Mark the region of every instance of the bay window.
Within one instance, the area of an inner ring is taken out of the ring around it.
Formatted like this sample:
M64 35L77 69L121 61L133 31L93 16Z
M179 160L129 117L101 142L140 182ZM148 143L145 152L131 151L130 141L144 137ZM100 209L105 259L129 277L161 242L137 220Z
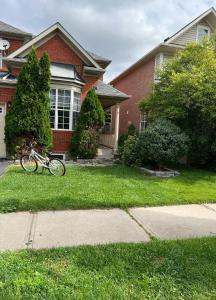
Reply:
M77 118L80 110L81 104L81 95L80 93L73 90L60 88L52 88L50 91L50 120L51 128L57 130L75 130Z

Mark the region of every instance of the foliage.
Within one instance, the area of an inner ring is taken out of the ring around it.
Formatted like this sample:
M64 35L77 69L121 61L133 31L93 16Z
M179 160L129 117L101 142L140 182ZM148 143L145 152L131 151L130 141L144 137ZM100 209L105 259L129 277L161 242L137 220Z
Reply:
M97 96L94 88L92 88L88 91L87 95L82 104L80 113L79 115L77 127L88 128L93 128L97 129L103 127L105 124L105 113L102 106L100 101Z
M48 91L50 79L49 64L49 57L45 54L43 55L39 65L36 51L33 47L30 53L29 53L27 62L21 70L18 79L15 98L12 102L11 107L6 116L5 134L5 138L7 149L10 154L14 154L15 148L17 145L18 140L34 137L41 146L50 147L51 143L51 133L49 121L49 106Z
M183 133L181 132L180 128L175 125L170 121L163 119L158 119L151 123L140 135L137 143L136 150L138 161L142 164L146 162L153 162L160 166L164 164L172 162L176 162L181 157L187 154L189 141L188 137Z
M150 111L150 118L153 120L159 117L164 117L172 121L188 134L191 139L191 144L189 154L189 160L193 163L205 163L216 158L213 145L216 141L216 87L216 64L215 41L215 36L211 40L205 39L200 43L192 43L187 45L185 49L180 51L165 65L160 73L160 81L154 85L153 91L151 95L140 103L140 110Z
M136 160L136 152L137 136L135 135L129 135L127 139L125 140L124 145L122 157L124 163L129 166L135 164Z
M128 125L127 132L121 135L118 140L118 153L121 158L123 156L124 146L125 141L127 140L129 136L137 136L138 134L138 133L135 126L132 123Z
M79 157L83 157L87 159L91 159L95 157L97 155L98 141L98 134L96 130L92 128L88 128L81 131L79 143L79 151L78 155Z
M38 133L39 141L41 145L47 147L45 148L50 148L52 144L52 135L50 123L50 97L49 99L50 81L51 76L50 67L50 60L48 55L45 51L40 59L39 66L39 77L38 85L39 89L38 91L40 99L39 113L40 123L41 125Z
M101 127L105 125L105 113L101 104L97 96L94 88L92 88L88 91L87 95L82 104L80 113L77 122L76 130L72 136L71 149L71 156L74 158L84 158L88 159L93 158L96 156L98 145L98 131Z

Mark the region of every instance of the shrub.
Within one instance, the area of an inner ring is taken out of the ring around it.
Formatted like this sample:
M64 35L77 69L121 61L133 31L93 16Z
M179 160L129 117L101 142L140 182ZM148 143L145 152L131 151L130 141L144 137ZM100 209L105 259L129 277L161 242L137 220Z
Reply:
M179 158L187 154L189 143L189 139L186 134L181 131L180 128L173 124L172 122L165 119L158 119L150 124L140 135L137 143L136 150L136 154L138 158L138 162L142 164L148 162L152 162L156 163L160 167L167 163L173 162L177 162Z
M79 139L78 157L84 158L87 159L93 159L97 155L98 143L98 134L96 130L92 128L91 128L83 130L80 134Z
M129 135L127 139L126 141L125 139L124 146L122 156L123 161L125 164L130 166L131 165L135 164L136 160L136 152L137 136L135 135Z
M125 142L129 136L137 136L138 134L138 133L135 126L132 123L128 126L127 131L127 132L121 135L118 140L118 153L121 158L123 155L124 150L124 146Z
M88 92L86 97L82 104L80 113L77 122L76 130L72 137L71 144L71 154L72 158L81 158L88 159L93 158L97 155L98 141L99 143L98 135L98 131L105 123L105 114L102 106L97 96L94 87L88 91ZM92 142L91 140L92 137Z

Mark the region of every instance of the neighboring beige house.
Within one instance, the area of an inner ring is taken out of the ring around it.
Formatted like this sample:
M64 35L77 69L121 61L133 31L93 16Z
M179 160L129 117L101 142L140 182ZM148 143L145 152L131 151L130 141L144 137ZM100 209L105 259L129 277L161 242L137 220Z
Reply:
M176 51L183 49L187 43L192 41L199 42L203 36L209 36L216 30L216 10L212 7L173 35L165 39L163 42L146 54L139 60L112 80L111 84L116 88L131 96L131 98L125 101L120 104L120 122L119 124L120 134L126 131L128 124L132 122L140 131L146 126L146 121L145 114L140 112L138 106L138 102L145 97L151 92L153 83L159 80L157 70L161 68L164 63L176 53Z

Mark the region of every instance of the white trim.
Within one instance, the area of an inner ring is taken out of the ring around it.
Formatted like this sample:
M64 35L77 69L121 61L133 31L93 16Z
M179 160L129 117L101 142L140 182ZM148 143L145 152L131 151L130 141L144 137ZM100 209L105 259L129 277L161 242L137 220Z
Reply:
M74 104L74 92L76 92L80 94L80 101L82 95L81 90L80 88L64 85L55 85L51 84L50 90L52 89L56 91L55 108L55 117L54 128L50 128L54 131L64 131L71 132L75 130L73 127L73 112L78 112L80 111L75 111L73 110ZM69 120L69 129L62 128L58 128L58 90L60 89L65 90L69 90L71 93L70 101Z
M147 115L145 111L141 111L140 114L140 122L139 131L142 132L145 128L146 130L147 124ZM142 122L144 125L143 129L142 127ZM142 114L144 118L143 119L145 120L142 120Z
M19 56L26 50L37 43L48 35L55 31L55 30L59 30L71 43L75 48L79 50L79 51L88 61L89 62L98 69L102 69L101 68L97 62L93 59L81 45L67 32L60 23L56 23L44 31L28 42L18 49L13 52L6 57L9 58L13 58L17 56Z
M193 26L195 25L208 15L211 13L213 13L216 17L216 12L214 8L211 8L205 12L197 18L196 18L182 29L175 34L169 39L165 42L165 43L169 44L178 37L189 29Z
M204 29L208 31L208 37L210 37L210 32L211 34L210 29L208 26L202 25L197 25L196 41L196 42L200 42L199 37L199 29Z

